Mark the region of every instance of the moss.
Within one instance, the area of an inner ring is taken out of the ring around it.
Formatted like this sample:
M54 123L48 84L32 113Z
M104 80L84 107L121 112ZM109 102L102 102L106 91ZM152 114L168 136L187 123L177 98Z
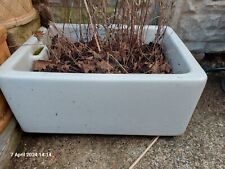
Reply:
M34 51L33 55L39 55L43 49L45 47L40 47Z

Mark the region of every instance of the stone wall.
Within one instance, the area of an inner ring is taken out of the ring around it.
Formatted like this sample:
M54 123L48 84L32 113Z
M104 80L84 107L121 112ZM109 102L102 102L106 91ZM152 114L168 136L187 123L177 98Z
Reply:
M175 30L180 37L186 44L190 50L197 52L207 52L205 53L214 52L225 52L225 0L176 0L175 5L174 13L172 19L171 25Z

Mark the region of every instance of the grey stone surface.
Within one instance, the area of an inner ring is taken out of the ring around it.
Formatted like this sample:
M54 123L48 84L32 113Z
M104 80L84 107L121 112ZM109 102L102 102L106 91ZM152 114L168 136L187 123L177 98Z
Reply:
M21 133L22 133L20 129L18 128L17 127L17 123L14 118L10 121L10 122L6 129L0 135L0 169L3 169L8 165L11 158L11 153L13 153L16 149L20 141Z
M177 0L175 3L174 16L173 14L171 25L184 42L186 43L190 50L202 52L216 52L225 51L225 45L224 47L225 41L225 0Z
M177 168L186 169L202 168L207 169L225 169L225 98L225 94L220 85L221 79L225 77L225 75L219 74L221 75L210 75L209 80L188 127L184 135L176 137L160 137L156 143L138 164L135 168L146 169L160 169L162 168L173 169ZM111 136L89 135L52 135L30 134L25 133L17 150L18 153L25 152L36 152L40 153L51 152L53 156L49 157L14 157L12 161L11 168L20 169L28 169L32 168L41 169L47 168L52 169L60 169L64 168L73 169L107 169L123 169L127 168L132 164L151 142L152 137L130 136Z
M211 53L224 52L225 50L225 42L206 42L184 41L184 42L189 49L190 50L193 52L202 53Z

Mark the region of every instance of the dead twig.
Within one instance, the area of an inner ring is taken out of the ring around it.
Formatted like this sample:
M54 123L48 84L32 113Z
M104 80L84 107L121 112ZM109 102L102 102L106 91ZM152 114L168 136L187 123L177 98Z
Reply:
M143 157L148 151L156 142L158 140L159 136L157 136L157 138L156 136L150 144L145 150L135 161L129 168L129 169L133 169L137 164Z
M101 50L97 36L97 34L93 23L92 16L91 16L89 8L86 0L84 0L85 7L89 17L90 23L91 28L93 32L95 41L96 41L96 44L99 52L101 52Z
M129 73L128 72L120 63L113 55L109 54L107 55L110 56L120 67L125 73Z

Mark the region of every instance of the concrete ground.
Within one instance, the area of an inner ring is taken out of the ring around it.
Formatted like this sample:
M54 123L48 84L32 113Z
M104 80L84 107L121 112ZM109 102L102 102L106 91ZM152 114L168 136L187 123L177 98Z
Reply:
M154 169L159 168L169 168L173 169L178 168L192 168L225 169L225 93L221 88L220 84L221 80L225 75L209 75L209 77L207 85L195 111L186 132L182 136L172 137L160 137L156 143L137 165L136 168L141 168L145 169L150 168ZM117 168L122 169L128 168L138 157L150 143L153 137L133 136L110 136L88 135L54 135L30 134L24 133L20 144L17 150L17 153L26 152L51 153L51 157L13 157L9 166L9 168L21 169L29 169L33 168L40 169L46 168L55 169L61 169L65 168L74 169L92 168L101 169Z

